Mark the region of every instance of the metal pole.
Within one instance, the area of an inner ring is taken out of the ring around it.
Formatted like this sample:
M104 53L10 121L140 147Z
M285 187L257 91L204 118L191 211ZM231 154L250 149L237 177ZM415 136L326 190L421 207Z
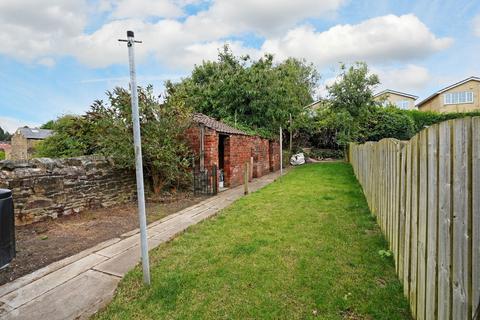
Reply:
M147 236L144 188L141 138L139 117L138 98L134 54L134 44L140 42L134 40L134 31L127 31L127 42L129 58L130 76L131 101L133 126L134 142L136 169L136 176L139 220L140 228L141 250L143 273L143 279L145 284L150 285L150 277L149 258Z
M279 129L280 134L279 138L280 138L279 142L280 146L280 171L281 177L283 174L283 160L282 143L282 128L280 125L280 131Z

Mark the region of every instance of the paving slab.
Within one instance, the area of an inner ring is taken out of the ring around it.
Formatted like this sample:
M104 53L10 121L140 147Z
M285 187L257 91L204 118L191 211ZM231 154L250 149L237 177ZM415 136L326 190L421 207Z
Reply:
M141 248L139 244L110 259L107 260L95 266L93 269L105 273L119 277L123 277L126 273L132 269L140 262L141 258ZM149 248L152 249L156 247L163 242L162 239L155 238L151 238L148 242Z
M96 312L107 304L112 298L120 278L92 270L88 270L80 275L66 282L45 294L19 308L12 311L5 316L9 319L24 320L40 319L51 320L80 319L87 319Z
M30 283L47 275L48 274L60 269L95 252L111 245L121 240L120 238L114 238L109 240L102 242L94 246L79 253L55 262L47 266L15 280L9 283L0 286L0 297L1 297L21 287L25 286Z
M13 308L17 308L54 288L71 279L88 270L94 266L106 260L108 258L93 253L62 268L47 275L0 298L0 301Z

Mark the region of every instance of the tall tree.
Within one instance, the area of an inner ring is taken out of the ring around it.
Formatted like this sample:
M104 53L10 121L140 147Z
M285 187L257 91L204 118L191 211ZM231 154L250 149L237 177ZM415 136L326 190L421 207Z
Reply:
M331 101L331 109L338 111L346 111L354 117L359 116L362 112L367 110L370 106L374 105L373 92L375 86L379 84L379 79L377 75L370 73L368 66L365 62L358 62L347 68L343 63L341 66L341 72L339 76L339 80L332 85L327 87L328 94Z
M305 106L311 103L313 94L318 82L319 76L313 65L301 60L290 58L278 64L274 63L274 56L267 54L256 61L247 56L237 57L231 51L227 45L219 52L218 61L207 61L195 67L190 76L177 83L167 82L167 92L166 99L167 103L172 99L182 101L196 111L230 122L235 122L256 129L262 128L274 134L278 131L278 126L288 124L289 114L295 118L303 112Z

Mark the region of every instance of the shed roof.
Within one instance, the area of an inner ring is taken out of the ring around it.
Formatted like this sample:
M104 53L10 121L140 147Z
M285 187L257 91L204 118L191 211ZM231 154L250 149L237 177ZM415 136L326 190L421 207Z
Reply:
M44 129L36 128L22 127L18 129L17 129L16 133L19 134L23 135L25 138L30 139L41 140L45 139L53 134L53 130Z
M199 113L195 113L193 116L193 121L197 123L202 124L211 129L215 130L220 133L228 134L243 135L248 135L248 134L244 132L226 124L206 115Z

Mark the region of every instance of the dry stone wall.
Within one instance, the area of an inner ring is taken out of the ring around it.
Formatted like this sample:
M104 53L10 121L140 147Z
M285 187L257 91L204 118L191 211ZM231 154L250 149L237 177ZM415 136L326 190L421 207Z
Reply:
M16 224L26 224L60 216L72 214L91 209L110 207L115 205L134 201L136 192L135 176L133 172L116 169L111 161L102 157L77 157L79 158L58 159L40 158L22 162L8 161L10 160L0 161L0 188L12 189L14 199Z

